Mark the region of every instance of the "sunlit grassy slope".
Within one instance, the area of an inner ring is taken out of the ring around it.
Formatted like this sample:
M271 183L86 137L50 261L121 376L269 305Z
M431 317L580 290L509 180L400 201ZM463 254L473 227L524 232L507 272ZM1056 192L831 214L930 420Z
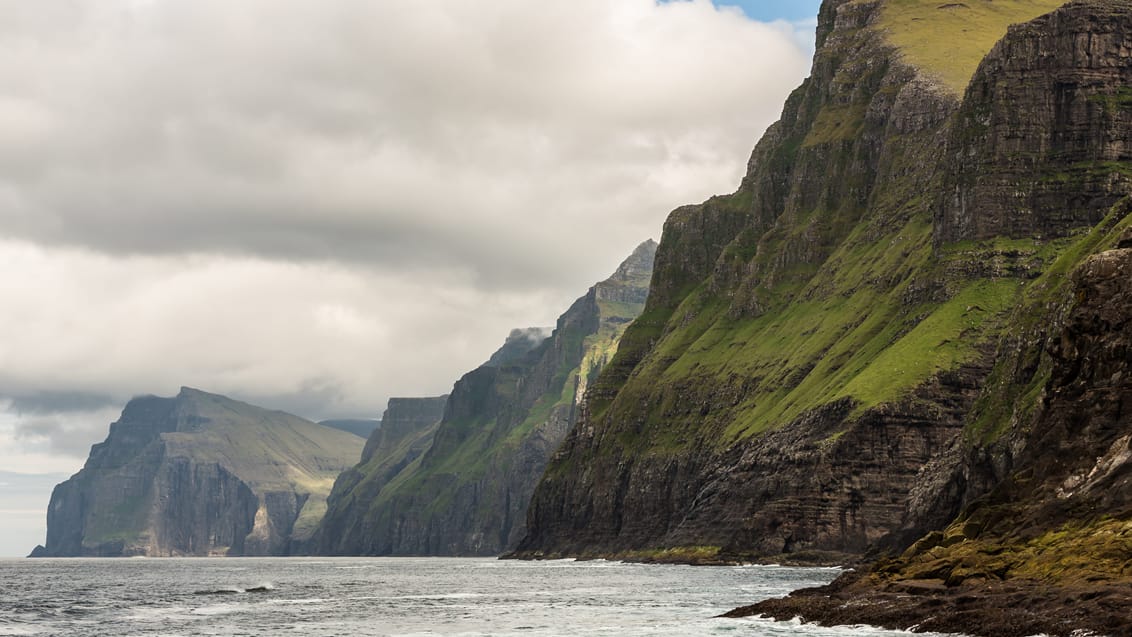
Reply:
M907 61L931 75L935 76L958 95L963 92L982 58L1006 32L1009 25L1025 22L1066 4L1066 0L887 0L882 16L882 25L891 43L903 50Z
M195 430L163 434L169 456L183 455L200 463L217 462L242 479L256 492L291 491L310 494L296 524L293 535L301 539L313 532L326 509L326 501L337 475L357 462L365 441L354 434L317 424L283 412L267 410L221 396L184 387L178 399L178 409L201 423Z

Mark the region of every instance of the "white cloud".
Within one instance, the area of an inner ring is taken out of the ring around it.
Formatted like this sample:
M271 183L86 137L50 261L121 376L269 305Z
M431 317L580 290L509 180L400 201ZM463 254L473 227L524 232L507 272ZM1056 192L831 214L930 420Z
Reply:
M607 275L639 241L656 236L670 208L736 187L751 147L808 67L808 52L791 24L758 24L704 0L657 5L653 0L486 0L386 1L226 0L0 0L0 299L0 392L11 398L81 394L116 404L137 393L173 394L184 384L314 416L379 414L388 395L441 394L462 373L483 361L514 326L550 324L590 284ZM0 428L2 459L60 452L47 434L38 442L15 431L62 432L73 439L105 434L105 404L67 411L9 412Z

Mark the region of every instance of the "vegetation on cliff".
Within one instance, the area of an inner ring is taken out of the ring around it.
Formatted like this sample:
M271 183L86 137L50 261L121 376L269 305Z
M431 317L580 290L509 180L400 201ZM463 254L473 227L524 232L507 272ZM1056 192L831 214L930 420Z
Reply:
M514 330L503 346L482 366L465 375L455 385L443 409L443 417L396 446L386 445L368 452L361 465L344 474L337 483L319 534L318 551L329 554L404 555L496 555L513 546L524 531L524 515L529 497L550 456L575 419L577 405L592 380L615 353L622 333L643 308L651 275L656 243L650 240L638 247L610 278L594 286L561 316L549 337L539 329ZM387 428L388 412L377 435Z
M185 388L174 398L147 396L130 400L104 442L94 445L83 470L55 488L48 511L47 543L34 554L48 556L284 555L303 551L326 509L326 498L337 475L355 462L364 444L360 437L277 411L272 411L190 388Z
M888 579L908 576L911 561L951 560L942 586L968 572L989 577L973 560L982 549L1012 563L1018 577L1042 570L1057 580L1084 574L1072 556L1098 532L1119 557L1125 516L1111 501L1085 516L1080 509L1054 507L1022 544L1009 544L1013 526L1034 503L1056 500L1056 489L1022 496L1030 450L1060 448L1058 476L1089 475L1099 458L1121 468L1126 461L1127 405L1109 400L1105 432L1079 438L1080 428L1040 434L1059 375L1058 354L1068 348L1063 330L1083 292L1066 278L1098 257L1089 256L1121 244L1132 186L1132 109L1125 108L1132 72L1129 49L1131 4L1126 0L933 3L914 0L826 0L821 9L813 71L756 147L738 191L674 211L665 225L648 306L624 337L618 355L594 385L580 421L552 462L533 499L520 556L601 555L691 555L695 561L750 559L836 560L874 548L901 549L934 530L954 546L961 529L991 529L976 504L998 493L1021 510L995 508L1007 522L980 547L972 544L949 558L931 541L886 571ZM1129 382L1122 371L1106 368L1072 394L1071 406ZM1071 334L1097 329L1120 343L1128 326L1115 307ZM1059 363L1074 371L1096 367L1100 358L1076 353ZM1118 580L1126 564L1115 557L1092 560ZM1128 357L1114 344L1105 356Z

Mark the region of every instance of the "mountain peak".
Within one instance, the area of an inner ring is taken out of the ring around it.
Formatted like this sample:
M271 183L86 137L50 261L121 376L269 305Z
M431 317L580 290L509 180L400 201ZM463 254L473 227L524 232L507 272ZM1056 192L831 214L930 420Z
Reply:
M646 286L652 273L653 264L658 246L657 242L650 238L637 246L631 255L624 260L610 278L612 281L631 282L641 280Z
M498 367L516 362L532 350L537 347L552 334L554 328L538 327L512 329L501 348L495 352L483 366L490 367Z

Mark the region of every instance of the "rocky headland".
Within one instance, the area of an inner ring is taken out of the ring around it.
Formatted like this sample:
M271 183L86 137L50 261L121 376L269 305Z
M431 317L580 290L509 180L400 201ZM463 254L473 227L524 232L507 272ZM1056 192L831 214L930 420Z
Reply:
M148 396L131 399L103 442L93 446L84 468L54 489L48 509L46 546L36 547L33 557L99 556L232 556L305 554L309 542L326 508L326 498L337 475L354 464L364 445L363 438L282 412L267 410L221 396L186 387L174 398Z

